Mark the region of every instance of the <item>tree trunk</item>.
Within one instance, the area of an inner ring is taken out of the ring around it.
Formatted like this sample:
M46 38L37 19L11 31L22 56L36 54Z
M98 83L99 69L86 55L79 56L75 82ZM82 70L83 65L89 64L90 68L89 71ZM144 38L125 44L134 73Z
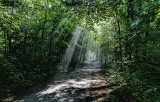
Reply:
M6 37L6 32L4 32L4 45L5 43L4 48L4 56L7 56L7 44L6 40L7 42Z
M43 25L42 33L41 38L41 59L43 59L43 49L44 37L44 32L45 30L46 18L47 20L46 15L47 13L45 11L45 19Z
M11 42L12 38L11 39L11 34L8 33L8 30L7 33L8 43L9 47L8 45L9 50L8 54L11 55L12 51L12 46Z
M118 34L119 42L119 46L120 52L119 50L120 61L121 65L120 63L121 69L123 72L122 63L122 48L121 35L121 31L120 24L118 16L118 12L115 8L116 15L116 19L118 28Z

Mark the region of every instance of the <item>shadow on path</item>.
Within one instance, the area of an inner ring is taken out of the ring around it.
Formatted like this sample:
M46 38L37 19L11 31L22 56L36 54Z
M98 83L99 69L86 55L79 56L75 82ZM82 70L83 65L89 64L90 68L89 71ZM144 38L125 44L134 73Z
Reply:
M88 102L96 100L99 100L99 98L106 97L106 95L112 91L111 85L107 85L104 79L100 74L101 69L97 67L100 65L96 64L93 64L89 62L87 63L86 63L85 67L82 68L78 68L73 71L69 73L61 73L54 78L47 86L29 95L17 100L13 101L14 102ZM97 101L100 102L102 101ZM106 89L108 90L105 90Z

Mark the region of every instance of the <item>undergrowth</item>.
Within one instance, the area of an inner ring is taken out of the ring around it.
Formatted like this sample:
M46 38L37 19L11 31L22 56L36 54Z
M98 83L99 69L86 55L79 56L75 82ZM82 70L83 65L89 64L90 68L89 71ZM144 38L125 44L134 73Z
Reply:
M0 92L0 97L4 97L8 94L15 94L23 90L27 90L31 87L36 86L34 85L40 84L44 82L53 76L57 73L61 71L65 72L66 71L64 67L63 70L61 67L57 66L50 67L46 65L47 66L41 66L37 67L29 65L30 64L24 63L22 64L19 60L14 57L10 57L6 58L0 58Z
M158 76L153 76L150 71L147 74L141 71L130 72L126 70L122 72L122 71L118 70L121 68L115 68L115 65L113 69L113 67L104 68L106 71L106 82L109 83L114 84L119 87L108 96L107 102L160 102L160 84L158 80ZM149 77L151 78L147 78L147 76ZM155 81L156 80L158 81Z

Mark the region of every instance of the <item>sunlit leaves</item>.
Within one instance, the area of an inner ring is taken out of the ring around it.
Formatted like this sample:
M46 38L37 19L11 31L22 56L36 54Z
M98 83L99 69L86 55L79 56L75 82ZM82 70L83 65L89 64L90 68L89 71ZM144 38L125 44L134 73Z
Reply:
M20 71L22 79L18 84L13 81L12 85L14 86L13 90L18 87L15 85L23 85L25 88L34 84L35 84L34 80L37 79L42 80L46 77L52 73L52 76L55 72L57 70L52 68L58 63L66 48L69 46L68 43L72 35L74 30L74 26L78 23L78 19L73 14L72 10L64 5L58 0L3 0L0 5L0 38L2 38L0 42L0 57L4 56L9 63L3 63L4 66L1 66L5 69L5 65L9 65L10 62L13 66L15 65L17 71ZM13 56L20 61L14 62L8 61L8 56ZM11 80L17 80L18 73L14 73L9 76ZM4 74L12 72L13 67L8 67L9 69L8 71L4 71ZM2 87L4 91L2 92L5 93L10 92L10 90L6 92L8 86L4 86L7 88ZM9 81L6 77L4 80ZM27 78L23 78L26 74ZM41 61L37 60L41 59Z
M132 28L138 25L142 20L140 17L138 18L134 21L132 22L130 28Z
M136 35L140 33L140 29L139 31L135 31L131 33L131 37L129 37L129 40L136 36Z

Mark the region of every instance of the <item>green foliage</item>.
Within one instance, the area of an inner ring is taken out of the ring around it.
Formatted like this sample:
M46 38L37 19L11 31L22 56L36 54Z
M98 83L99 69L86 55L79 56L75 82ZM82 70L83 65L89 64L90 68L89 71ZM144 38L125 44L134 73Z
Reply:
M69 70L69 68L59 65L57 65L57 68L59 72L68 72Z
M78 63L83 63L87 54L89 55L97 49L97 55L99 60L108 74L106 77L109 83L116 83L116 85L122 85L110 97L110 102L117 102L121 101L126 102L150 102L152 101L159 102L159 90L160 82L159 84L160 62L160 46L159 48L160 38L160 7L159 9L160 2L157 0L104 0L34 0L1 0L0 3L0 85L1 97L5 94L14 92L21 89L26 89L34 85L39 82L42 82L50 76L54 76L58 72L68 72L71 68L62 67L58 65L60 62L67 47L69 47L69 41L73 35L74 29L77 24L81 24L82 28L89 30L83 32L79 39L76 49L73 56L79 56L72 59L72 66L74 66L77 60L81 61ZM85 52L90 51L90 54ZM100 49L97 47L100 46Z
M1 0L1 3L8 6L19 6L21 4L21 0Z
M54 76L57 72L66 70L66 68L61 68L57 66L60 62L63 55L66 49L69 45L68 43L73 34L76 23L78 23L78 19L74 16L70 14L71 8L67 7L57 0L46 0L42 1L36 0L29 0L25 1L21 0L1 0L0 3L0 87L0 92L1 90L0 96L10 93L18 92L20 90L25 90L29 87L33 86L38 83L45 81L50 76Z
M21 73L16 69L15 65L10 62L5 58L1 58L0 61L0 67L1 65L0 74L1 72L0 77L1 77L0 81L0 85L1 87L0 89L1 93L0 95L4 95L4 93L7 93L13 91L17 86L21 79L22 75L22 73ZM17 60L12 57L10 58L9 59L13 61L13 60ZM11 86L8 86L9 85Z
M122 78L122 73L118 70L120 69L116 69L108 68L107 69L106 73L107 71L106 75L107 73L106 78L106 82L110 84L118 85L122 85L125 84L125 81L123 77Z
M159 56L159 33L160 35L159 28L159 7L160 3L156 0L141 1L137 0L131 0L117 1L107 0L108 4L114 12L113 16L114 18L114 23L111 24L115 28L115 32L113 29L111 31L117 35L111 35L112 43L109 43L109 39L104 36L106 40L102 41L102 52L101 50L102 58L102 63L107 66L105 67L108 73L108 67L112 68L111 72L117 71L113 69L120 69L120 75L124 81L121 81L127 84L119 88L113 93L109 99L112 102L121 102L119 101L128 102L159 102L159 88L160 84L158 80L159 80L160 66ZM117 73L113 73L113 77L116 76ZM107 31L103 34L109 35ZM110 46L113 46L113 49L110 49ZM109 58L108 54L113 57ZM113 59L111 61L107 59ZM114 78L111 80L115 81Z

